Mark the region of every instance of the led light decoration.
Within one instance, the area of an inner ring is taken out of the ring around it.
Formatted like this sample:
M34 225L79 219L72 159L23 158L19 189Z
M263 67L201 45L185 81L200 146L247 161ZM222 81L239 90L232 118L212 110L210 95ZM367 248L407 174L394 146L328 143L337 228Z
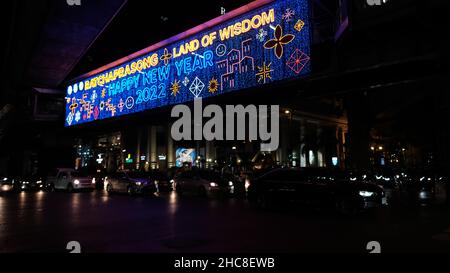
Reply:
M232 11L192 29L151 46L136 53L79 77L66 85L66 109L65 126L72 126L88 122L140 112L160 107L188 102L197 97L207 98L254 87L283 80L302 77L310 72L310 35L309 0L257 0L248 5Z

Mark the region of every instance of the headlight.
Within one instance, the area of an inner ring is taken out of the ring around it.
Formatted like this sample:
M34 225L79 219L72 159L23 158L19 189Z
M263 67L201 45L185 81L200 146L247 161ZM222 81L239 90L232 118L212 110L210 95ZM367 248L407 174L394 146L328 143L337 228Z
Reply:
M364 191L360 191L359 194L360 196L365 197L370 197L374 195L374 192Z
M92 178L92 184L95 184L96 183L96 179L94 178Z
M233 186L234 185L232 181L229 181L228 185L231 186Z
M3 181L7 181L9 179L5 177L4 179L3 177Z
M35 183L39 184L42 184L42 181L40 180Z
M171 179L170 182L172 184L175 182L174 179Z
M245 190L247 191L250 186L251 183L250 182L247 178L245 181Z
M24 180L23 184L29 184L29 182L25 181Z
M210 187L218 187L218 184L214 182L211 182L210 185Z
M76 185L80 184L80 181L78 180L74 180L74 184Z
M142 182L137 182L135 183L137 186L141 186L142 184Z

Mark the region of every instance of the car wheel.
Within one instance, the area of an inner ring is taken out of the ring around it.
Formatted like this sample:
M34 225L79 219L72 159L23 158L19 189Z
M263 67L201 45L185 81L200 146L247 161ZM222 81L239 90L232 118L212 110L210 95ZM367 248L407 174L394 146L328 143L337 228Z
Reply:
M67 188L67 192L71 193L72 191L73 193L73 185L72 184L68 184Z
M127 189L127 194L130 196L134 195L134 192L131 186L128 186Z
M55 192L56 190L54 184L50 184L49 189L48 187L49 192Z
M108 194L112 194L113 192L113 191L112 187L109 183L106 188L106 190Z

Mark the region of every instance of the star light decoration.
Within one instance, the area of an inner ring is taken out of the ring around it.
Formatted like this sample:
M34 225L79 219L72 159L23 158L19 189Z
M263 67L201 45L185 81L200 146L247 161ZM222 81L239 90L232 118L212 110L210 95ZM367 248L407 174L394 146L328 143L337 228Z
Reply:
M101 97L104 98L106 97L106 90L104 87L101 92Z
M292 54L286 63L288 67L292 69L296 74L299 74L303 69L310 59L310 57L300 50L298 49L296 49Z
M283 31L281 26L277 25L275 28L274 33L274 39L272 39L268 41L264 44L264 48L269 49L275 48L274 49L275 54L278 59L280 59L283 55L284 50L283 47L284 45L288 44L294 40L295 36L291 34L289 34L283 35Z
M171 83L171 87L170 90L172 91L172 95L176 97L176 96L179 92L181 87L180 83L181 82L175 79L173 83Z
M268 33L266 30L262 29L260 29L256 35L256 39L260 41L260 42L264 42Z
M191 85L189 89L192 94L196 97L198 97L201 93L205 86L205 84L197 77L195 77L195 78Z
M213 94L218 91L218 84L219 86L217 79L214 78L214 77L209 81L208 90L209 92Z
M289 8L287 8L283 14L281 18L287 22L291 21L295 15L295 11Z
M271 63L270 62L267 66L265 62L263 62L263 64L260 68L260 66L256 67L258 68L258 73L257 71L256 75L258 78L258 83L261 83L265 84L268 79L271 79L271 75L270 73L274 71L269 67L271 67Z

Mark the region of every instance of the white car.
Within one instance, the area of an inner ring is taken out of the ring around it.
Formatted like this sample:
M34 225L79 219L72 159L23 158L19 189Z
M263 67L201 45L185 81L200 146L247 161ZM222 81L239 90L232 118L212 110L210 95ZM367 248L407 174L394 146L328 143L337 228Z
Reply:
M95 190L95 178L81 173L73 169L57 169L56 174L53 176L48 177L47 182L48 187L51 191L58 190L65 190L71 192L77 190Z

